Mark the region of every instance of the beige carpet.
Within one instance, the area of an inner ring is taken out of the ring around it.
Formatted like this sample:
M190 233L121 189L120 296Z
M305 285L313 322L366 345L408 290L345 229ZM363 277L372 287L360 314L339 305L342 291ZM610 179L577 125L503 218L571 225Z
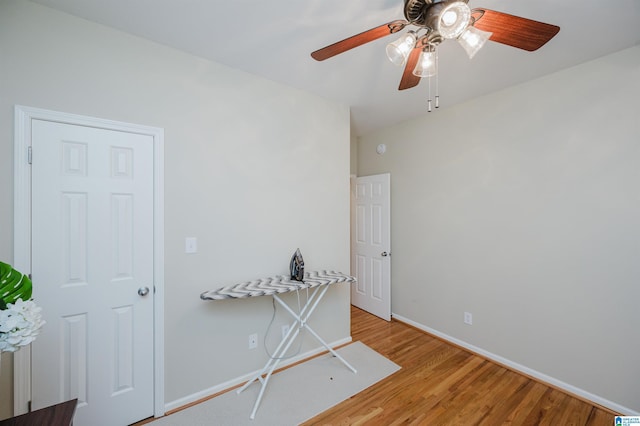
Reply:
M152 422L151 426L239 426L243 425L256 426L281 426L298 425L372 385L401 368L397 365L360 342L355 342L336 351L358 370L355 374L330 354L323 355L273 375L270 380L254 420L249 417L260 388L259 383L254 383L241 394L231 391L197 405Z

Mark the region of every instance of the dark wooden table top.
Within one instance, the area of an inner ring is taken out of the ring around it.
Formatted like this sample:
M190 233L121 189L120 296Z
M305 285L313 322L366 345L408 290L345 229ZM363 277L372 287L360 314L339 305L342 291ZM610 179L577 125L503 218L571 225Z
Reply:
M36 425L59 426L70 426L72 424L77 402L76 398L65 402L7 419L0 421L0 426L32 426Z

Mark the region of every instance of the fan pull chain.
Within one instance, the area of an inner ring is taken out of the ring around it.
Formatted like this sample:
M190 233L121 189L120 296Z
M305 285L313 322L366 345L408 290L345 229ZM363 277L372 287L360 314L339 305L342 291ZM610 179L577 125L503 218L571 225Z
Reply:
M429 75L428 80L428 112L430 112L432 111L432 107L431 90L431 78Z
M436 75L435 80L436 78L435 99L435 109L439 108L439 72L438 68L439 64L438 53L438 49L436 46L435 51L435 57Z

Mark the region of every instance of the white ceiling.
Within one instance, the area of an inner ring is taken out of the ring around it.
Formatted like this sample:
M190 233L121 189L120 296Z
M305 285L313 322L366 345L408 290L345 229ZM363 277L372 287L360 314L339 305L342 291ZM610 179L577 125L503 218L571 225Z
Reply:
M332 43L395 19L403 19L403 0L74 0L32 0L38 3L206 58L216 62L301 89L350 106L355 133L359 135L426 113L427 85L425 80L417 88L397 91L402 71L386 59L384 46L398 36L388 36L319 63L310 57L311 52ZM441 108L572 66L640 43L640 0L469 0L470 7L482 7L560 26L560 33L537 52L529 52L490 42L470 61L456 41L446 41L439 49L439 91ZM593 81L600 91L613 76L602 76L602 81Z

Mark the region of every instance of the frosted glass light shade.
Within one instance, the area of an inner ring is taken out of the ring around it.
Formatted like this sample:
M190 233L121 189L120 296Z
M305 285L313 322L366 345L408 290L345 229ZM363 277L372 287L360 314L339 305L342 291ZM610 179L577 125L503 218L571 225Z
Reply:
M413 74L419 77L429 77L437 75L437 64L436 55L435 51L429 51L428 49L422 52L414 69Z
M468 5L462 1L457 1L448 4L441 9L436 26L436 30L446 39L450 39L457 38L465 29L469 23L471 15L471 11Z
M466 51L470 59L481 49L493 33L480 30L472 26L468 26L463 32L458 39L458 41Z
M386 53L390 61L394 64L400 66L405 64L410 52L415 46L417 38L415 32L411 31L386 46Z

